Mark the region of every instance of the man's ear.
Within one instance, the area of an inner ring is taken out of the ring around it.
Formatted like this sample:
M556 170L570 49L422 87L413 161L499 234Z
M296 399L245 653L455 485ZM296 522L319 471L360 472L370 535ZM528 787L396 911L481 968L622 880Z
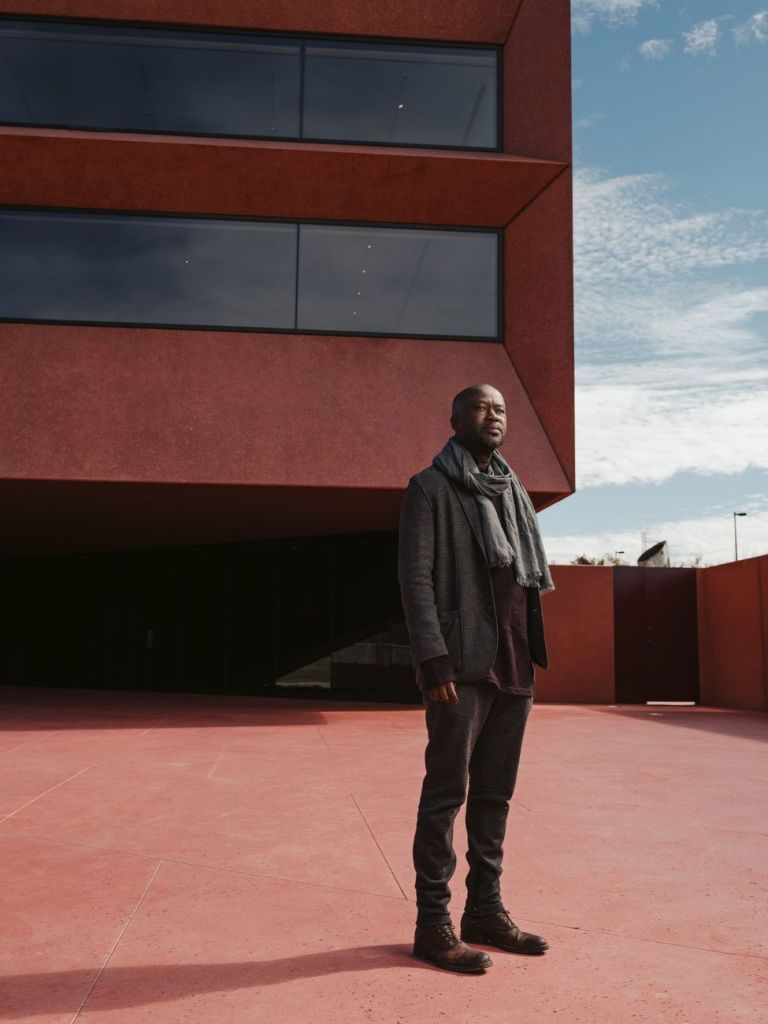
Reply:
M456 431L456 427L455 416L452 415L449 422L451 427L454 431L455 432Z

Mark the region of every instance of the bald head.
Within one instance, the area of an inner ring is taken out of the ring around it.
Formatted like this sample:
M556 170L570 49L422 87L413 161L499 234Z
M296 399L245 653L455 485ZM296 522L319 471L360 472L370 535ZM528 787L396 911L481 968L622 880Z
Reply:
M474 399L481 395L492 394L503 406L504 402L500 392L492 386L487 384L474 384L465 388L454 397L452 404L452 416L461 411Z
M476 384L463 389L453 398L451 421L455 436L471 453L482 469L486 468L492 452L501 446L506 435L507 423L505 403L502 394L490 384Z

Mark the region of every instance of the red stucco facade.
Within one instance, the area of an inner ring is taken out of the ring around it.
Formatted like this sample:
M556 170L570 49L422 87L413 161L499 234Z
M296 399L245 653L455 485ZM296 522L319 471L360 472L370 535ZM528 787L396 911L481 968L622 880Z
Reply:
M1 1L0 12L294 32L498 44L503 54L503 152L495 153L7 127L0 129L0 192L3 204L455 226L493 227L504 231L504 343L11 323L0 323L0 366L5 392L0 414L0 495L6 511L5 551L34 552L186 543L393 528L403 485L446 440L449 397L471 381L488 380L505 392L511 414L506 454L541 508L573 492L574 482L569 17L568 0L510 0L488 4L264 3L151 0Z

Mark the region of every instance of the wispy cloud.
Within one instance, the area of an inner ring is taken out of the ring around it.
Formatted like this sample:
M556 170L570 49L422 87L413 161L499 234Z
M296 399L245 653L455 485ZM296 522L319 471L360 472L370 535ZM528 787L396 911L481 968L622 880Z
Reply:
M682 33L685 40L685 53L694 56L714 56L717 51L717 47L720 37L720 27L716 18L712 18L694 25L690 31Z
M574 128L578 130L582 130L590 128L594 123L606 117L605 113L594 113L578 119L574 122Z
M768 287L743 282L740 276L755 262L768 259L768 224L764 213L734 209L704 214L689 213L671 200L669 183L658 174L608 178L590 170L578 173L574 202L577 347L577 482L579 487L636 482L661 482L679 472L737 473L751 466L768 467L768 411L764 397L768 388Z
M600 557L620 551L624 552L620 557L626 564L635 564L642 551L642 533L647 533L647 544L666 539L672 562L691 561L702 555L704 564L715 564L733 560L734 555L732 511L738 510L729 506L718 509L712 509L700 517L674 520L641 520L617 531L585 532L551 535L543 528L545 548L549 559L559 564L568 563L582 554L592 557ZM739 520L738 546L740 559L764 554L768 547L768 495L755 495L737 509L748 513L747 517Z
M691 213L671 198L671 183L661 174L628 175L610 178L593 169L581 169L577 175L577 190L574 209L580 264L577 271L582 280L594 284L600 281L639 281L643 292L650 277L677 275L707 267L719 267L751 262L768 256L768 230L765 212L734 209L703 214Z
M582 32L589 32L594 21L598 21L614 26L633 21L643 8L651 8L659 6L657 0L573 0L572 7L572 22L575 29Z
M645 59L657 61L662 60L670 54L672 49L673 43L672 39L649 39L642 43L638 48L640 53Z
M763 10L756 13L746 21L734 27L732 31L737 45L745 45L753 41L764 43L768 42L768 10Z

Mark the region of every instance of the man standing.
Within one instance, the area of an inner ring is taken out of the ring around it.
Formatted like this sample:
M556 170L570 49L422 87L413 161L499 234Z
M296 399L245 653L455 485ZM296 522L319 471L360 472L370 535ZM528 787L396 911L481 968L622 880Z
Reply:
M413 849L418 904L413 954L450 971L480 971L492 965L488 954L465 944L465 940L524 954L542 954L549 946L542 937L518 930L502 903L499 883L509 801L513 793L524 732L534 693L534 664L548 666L539 594L554 589L531 499L498 450L507 434L503 395L490 385L473 385L454 398L451 421L454 434L429 467L411 478L403 501L400 526L399 579L418 683L424 698L428 736L423 783ZM452 841L454 819L465 799L468 842L467 900L458 938L449 915L450 883L457 863Z

